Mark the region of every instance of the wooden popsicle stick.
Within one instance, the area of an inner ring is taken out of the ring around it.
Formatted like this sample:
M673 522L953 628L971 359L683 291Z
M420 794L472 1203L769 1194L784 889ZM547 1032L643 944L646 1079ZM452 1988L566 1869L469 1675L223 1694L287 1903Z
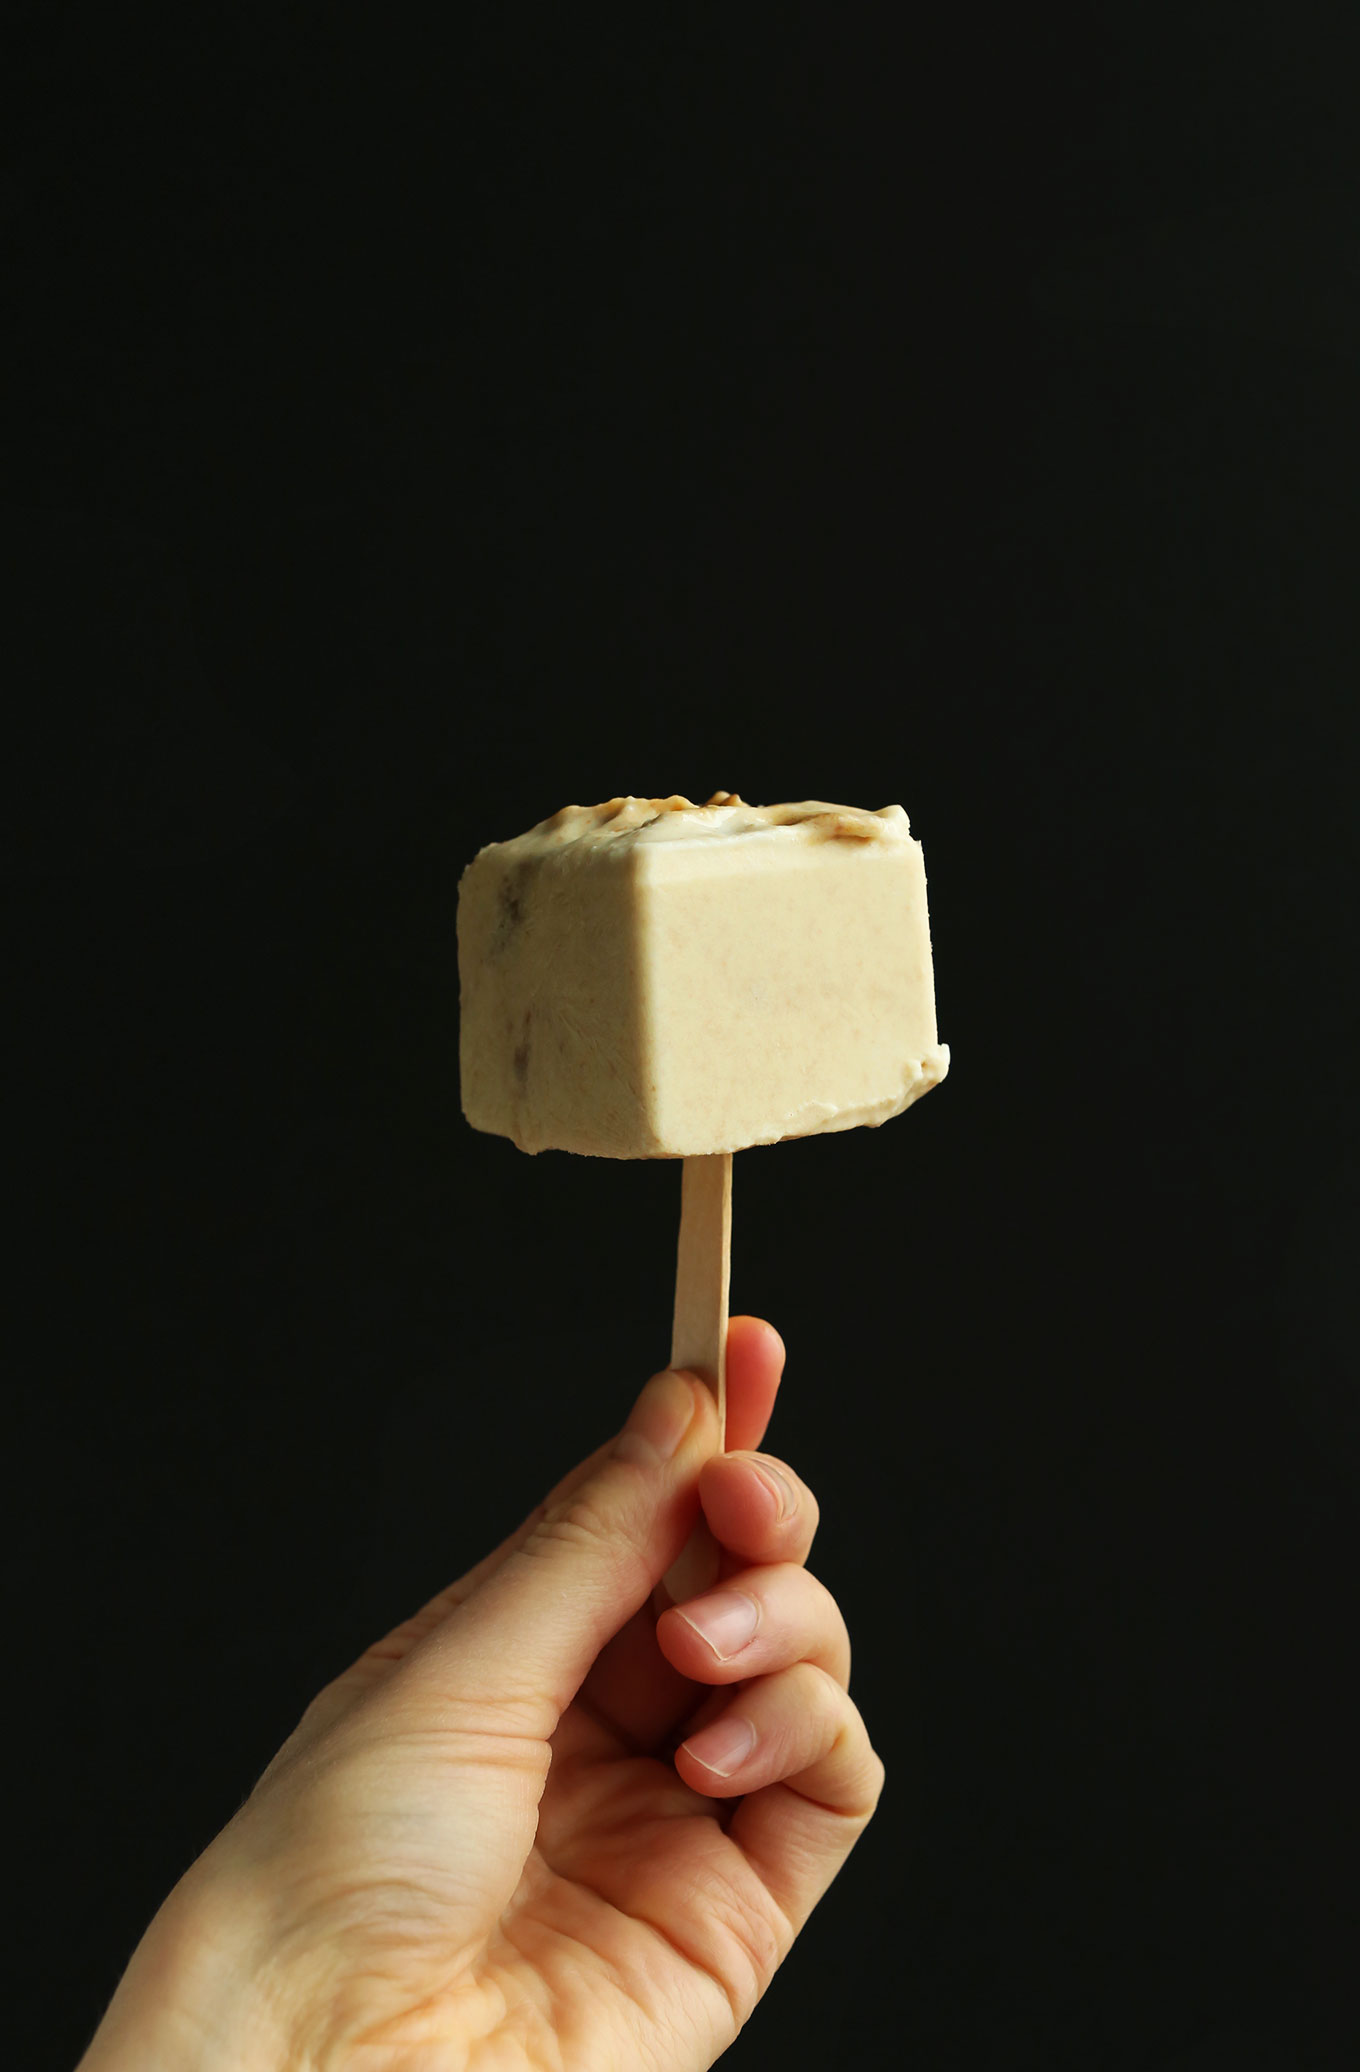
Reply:
M683 1160L681 1215L670 1365L698 1373L714 1391L718 1401L720 1429L725 1425L725 1365L728 1306L732 1201L732 1154L724 1153L689 1158Z
M683 1161L681 1218L670 1365L698 1373L716 1394L721 1444L725 1444L725 1366L729 1287L732 1193L732 1154L688 1157ZM672 1602L683 1602L708 1587L716 1578L721 1554L702 1516L683 1551L663 1580Z

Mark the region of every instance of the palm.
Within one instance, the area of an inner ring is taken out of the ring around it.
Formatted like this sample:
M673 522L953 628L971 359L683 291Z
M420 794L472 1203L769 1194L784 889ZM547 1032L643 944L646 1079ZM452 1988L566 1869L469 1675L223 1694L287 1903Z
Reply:
M370 2033L385 2051L381 2066L442 2072L477 2064L476 2045L497 2068L560 2066L563 2072L710 2064L736 2034L786 1950L778 1910L726 1828L734 1802L707 1799L680 1780L668 1747L699 1716L731 1695L681 1677L656 1644L654 1608L646 1607L609 1644L548 1743L525 1740L482 1761L456 1733L447 1740L421 1732L382 1750L382 1782L366 1841L365 1904L323 1902L312 1929L333 1951L343 1942L346 1973L386 1982ZM435 1616L433 1607L374 1656L390 1669ZM355 1844L355 1762L351 1757L344 1829ZM638 1735L663 1745L656 1754L639 1751Z
M527 1857L516 1892L486 1946L478 1971L506 2009L501 2038L516 2038L526 2066L558 2062L565 2072L605 2072L606 2067L709 2066L735 2036L784 1951L775 1947L772 1921L769 1952L745 1948L736 1925L752 1918L751 1892L758 1883L742 1853L723 1831L720 1806L685 1787L669 1763L646 1756L620 1755L553 1780L544 1795L537 1840ZM773 1911L762 1889L760 1918Z

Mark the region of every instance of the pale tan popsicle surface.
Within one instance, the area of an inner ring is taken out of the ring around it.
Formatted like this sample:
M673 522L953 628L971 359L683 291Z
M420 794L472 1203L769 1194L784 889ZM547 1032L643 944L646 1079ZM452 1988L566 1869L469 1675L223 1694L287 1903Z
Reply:
M531 1152L552 1148L622 1158L698 1156L888 1120L945 1077L949 1052L937 1039L923 856L900 805L869 812L812 801L758 808L721 793L707 804L619 797L597 807L567 807L521 837L484 848L462 876L459 903L462 1099L468 1121Z

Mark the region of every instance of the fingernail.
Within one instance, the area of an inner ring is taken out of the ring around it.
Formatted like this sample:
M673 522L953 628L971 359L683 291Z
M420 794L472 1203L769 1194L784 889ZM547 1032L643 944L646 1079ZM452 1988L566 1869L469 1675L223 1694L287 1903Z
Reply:
M695 1385L685 1376L670 1369L654 1377L640 1395L616 1444L616 1457L643 1465L650 1465L670 1459L674 1455L691 1423L696 1409Z
M729 1715L710 1724L682 1744L688 1753L708 1769L723 1777L731 1776L748 1757L755 1745L756 1733L752 1725L746 1719Z
M777 1504L777 1522L784 1522L793 1515L797 1500L792 1486L784 1475L773 1463L763 1461L756 1467L756 1472L769 1489Z
M759 1605L746 1594L734 1591L718 1591L678 1606L679 1615L698 1632L720 1661L725 1661L738 1652L753 1638L759 1623Z

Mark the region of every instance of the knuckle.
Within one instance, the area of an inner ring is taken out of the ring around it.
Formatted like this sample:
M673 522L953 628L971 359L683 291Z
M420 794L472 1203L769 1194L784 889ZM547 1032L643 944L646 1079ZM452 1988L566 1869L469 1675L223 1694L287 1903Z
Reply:
M585 1488L546 1506L527 1537L525 1544L527 1552L541 1552L552 1546L563 1543L594 1548L618 1538L618 1528L608 1517L598 1492Z
M838 1601L825 1583L806 1568L790 1565L797 1580L791 1584L798 1597L798 1617L810 1647L815 1651L813 1666L819 1666L829 1674L837 1689L842 1692L849 1686L851 1646L847 1624Z
M838 1601L826 1583L811 1571L805 1568L799 1568L798 1573L803 1580L802 1587L806 1589L810 1587L810 1593L815 1601L817 1611L823 1622L829 1617L843 1624L843 1615Z
M860 1721L857 1739L864 1744L857 1751L847 1747L847 1755L854 1776L854 1791L844 1810L848 1817L865 1826L873 1818L886 1780L886 1770L883 1761L868 1743Z
M626 1483L626 1473L616 1479L604 1473L558 1500L549 1502L511 1558L535 1561L558 1558L564 1548L584 1559L584 1568L613 1580L610 1586L624 1596L644 1587L651 1579L646 1556L646 1518Z
M767 1901L764 1906L754 1903L752 1896L721 1887L705 1896L704 1909L723 1958L722 1971L729 1982L735 2011L743 2022L749 2017L787 1953L787 1945Z
M819 1724L825 1736L833 1738L846 1725L846 1710L850 1702L844 1689L831 1673L816 1663L806 1661L797 1665L792 1673L798 1678L801 1687L798 1693L799 1702Z
M719 1869L706 1877L701 1904L689 1910L682 1929L673 1938L679 1953L707 1975L726 1997L737 2029L744 2026L794 1941L794 1929L753 1872L739 1877Z
M803 1662L787 1673L787 1684L781 1695L780 1713L787 1719L790 1750L797 1750L798 1776L816 1784L806 1793L858 1833L874 1815L885 1780L885 1766L870 1742L863 1717L843 1686L833 1676L813 1663Z
M862 1716L847 1695L844 1701L845 1711L835 1747L846 1776L846 1790L841 1810L847 1817L865 1826L873 1816L886 1778L885 1765L871 1745Z
M816 1501L806 1484L786 1462L768 1453L753 1450L744 1457L773 1485L780 1501L780 1513L776 1521L777 1529L786 1534L808 1530L809 1522L815 1527L817 1516Z

